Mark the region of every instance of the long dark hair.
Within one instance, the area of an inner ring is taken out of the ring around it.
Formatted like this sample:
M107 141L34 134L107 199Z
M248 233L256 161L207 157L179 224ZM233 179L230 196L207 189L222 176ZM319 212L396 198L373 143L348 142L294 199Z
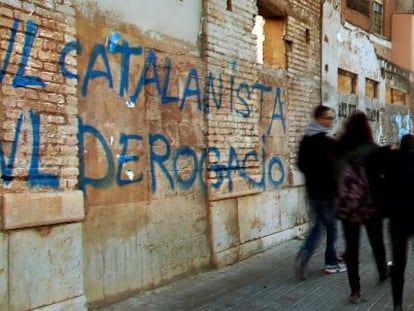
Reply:
M344 130L340 135L338 139L338 151L343 152L355 149L357 147L362 144L374 143L374 140L371 128L366 114L360 111L356 111L349 117L344 126Z

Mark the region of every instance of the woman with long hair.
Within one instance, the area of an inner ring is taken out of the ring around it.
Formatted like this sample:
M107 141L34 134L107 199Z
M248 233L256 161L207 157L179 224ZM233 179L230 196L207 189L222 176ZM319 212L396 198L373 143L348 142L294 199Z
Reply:
M365 227L375 259L380 281L384 280L389 276L389 271L386 261L386 255L383 234L383 224L381 214L373 208L368 217L366 215L358 220L342 217L341 218L345 242L345 252L344 257L347 267L348 279L351 291L349 299L354 303L358 303L361 298L361 292L359 272L359 253L360 233L362 225ZM338 155L336 169L336 174L339 179L346 166L354 161L359 161L365 165L367 157L380 147L374 141L372 131L367 116L362 112L356 110L348 119L344 125L343 131L340 134L337 141L337 151Z

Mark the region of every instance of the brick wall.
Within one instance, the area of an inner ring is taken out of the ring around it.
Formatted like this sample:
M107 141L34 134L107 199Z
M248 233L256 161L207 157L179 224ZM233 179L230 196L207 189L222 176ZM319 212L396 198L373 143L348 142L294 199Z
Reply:
M234 77L241 78L249 85L259 84L263 86L281 87L282 110L278 113L284 117L285 127L281 129L272 128L273 132L267 133L273 116L274 96L256 87L251 87L249 102L252 112L248 118L242 118L236 113L231 101L236 101L237 90L232 89L232 83L225 85L225 93L228 97L226 104L231 106L216 112L212 98L209 98L208 132L207 136L210 146L214 145L224 149L236 142L245 148L239 148L241 158L248 149L257 150L260 154L263 143L268 147L265 157L269 158L271 154L279 154L286 162L287 173L295 169L295 154L298 139L302 136L303 127L309 120L309 114L313 106L320 102L320 57L319 30L320 6L318 1L295 2L282 4L270 3L266 9L271 11L277 6L277 12L285 12L286 20L285 44L287 48L286 63L287 70L281 70L264 65L260 66L256 63L257 55L257 47L256 38L252 33L254 18L258 13L256 5L250 1L233 1L232 10L227 9L225 1L205 1L206 18L204 48L208 71L219 72L221 67L230 83ZM257 176L264 173L257 161L250 161L245 168ZM239 191L243 192L249 185L240 185ZM217 159L212 157L209 162L217 164ZM226 122L226 118L231 118L231 122ZM210 176L214 181L214 173Z
M257 95L251 91L251 87L256 81L257 76L256 61L256 44L255 39L251 32L253 28L253 18L257 12L257 7L253 1L232 1L231 7L227 8L226 1L204 1L205 20L204 45L203 49L208 71L215 75L215 89L219 84L219 73L222 72L224 84L222 106L218 109L210 89L208 93L208 99L206 103L208 132L207 137L208 146L218 148L224 156L229 153L229 147L234 147L237 151L237 157L242 159L246 153L252 150L259 152L260 145L259 128L258 124L260 109L257 100ZM258 159L251 159L236 169L243 169L252 176L257 176L261 171ZM208 159L210 164L228 166L229 157L225 156L220 160L214 155L210 155ZM242 192L250 187L236 177L234 184L234 193ZM213 183L217 181L217 173L210 171L209 178Z
M65 71L76 74L77 64L75 53L65 54L65 45L76 38L75 12L70 0L20 1L2 0L0 4L0 124L1 201L0 262L0 309L5 311L37 309L45 306L63 310L86 310L86 299L83 293L82 232L82 221L84 217L84 196L78 189L79 165L78 152L78 121L77 80L64 75Z
M76 36L74 11L68 0L50 1L38 1L34 4L30 1L2 1L0 13L1 37L0 57L2 61L1 84L1 102L0 119L2 123L1 136L3 155L8 167L2 173L4 177L3 182L10 185L7 191L18 192L24 191L29 186L36 186L31 191L40 191L46 185L60 190L75 189L78 183L78 171L77 112L77 80L65 78L61 73L60 57L63 46ZM71 72L76 72L76 61L75 54L66 56L64 67ZM15 162L11 163L14 155Z
M321 67L320 60L321 56L320 43L320 6L319 1L307 1L306 4L301 1L296 1L291 5L296 9L288 19L286 36L290 46L287 57L287 75L289 80L288 95L289 104L288 108L289 132L290 170L294 171L296 168L296 153L299 141L303 134L304 127L309 121L313 108L321 102L321 97L320 93L321 85L320 73ZM308 17L305 22L303 18L303 14Z

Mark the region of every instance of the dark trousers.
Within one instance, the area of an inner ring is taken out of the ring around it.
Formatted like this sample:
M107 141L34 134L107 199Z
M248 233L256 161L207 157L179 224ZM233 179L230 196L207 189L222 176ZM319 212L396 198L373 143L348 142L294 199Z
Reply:
M393 263L391 277L392 290L393 300L394 306L398 306L402 305L403 293L404 281L404 277L407 260L407 249L409 237L414 233L411 222L412 218L406 219L401 219L394 217L390 217L390 234L392 243Z
M383 232L383 226L382 217L376 215L362 224L345 221L342 221L345 241L345 261L347 265L348 280L351 290L351 294L360 294L359 262L359 255L360 233L362 225L364 225L366 230L373 253L380 279L386 278L387 272L386 253Z

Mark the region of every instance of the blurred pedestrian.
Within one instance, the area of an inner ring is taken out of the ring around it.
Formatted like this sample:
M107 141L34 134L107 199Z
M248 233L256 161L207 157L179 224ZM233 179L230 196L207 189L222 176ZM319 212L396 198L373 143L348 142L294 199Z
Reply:
M366 163L368 156L378 149L378 145L374 141L372 131L366 115L362 112L356 111L347 120L342 131L337 140L337 154L336 175L338 178L338 189L336 201L337 216L342 221L345 243L345 253L344 257L348 272L348 279L351 292L349 299L354 303L358 303L361 298L361 290L359 272L359 248L361 227L363 224L366 230L376 263L380 281L384 281L389 275L389 271L386 261L386 254L383 233L383 221L382 216L378 209L372 205L369 190L369 175L366 170ZM352 202L356 200L361 200L358 202ZM362 199L362 195L366 196Z
M404 277L407 260L407 245L410 236L414 234L414 228L413 224L414 214L414 197L412 192L414 184L414 135L407 134L402 137L400 145L400 150L395 151L392 159L388 179L389 190L392 203L389 209L390 223L390 233L392 245L393 263L391 277L393 303L395 311L402 309L404 281Z
M298 279L304 280L306 267L320 240L322 230L326 228L326 244L324 257L325 265L325 273L331 274L346 271L346 266L338 262L336 246L337 240L337 222L334 212L334 198L336 189L335 185L334 170L335 141L327 135L331 129L334 123L335 117L334 111L327 106L319 105L314 109L312 121L306 126L304 136L300 143L298 157L298 166L300 171L304 174L309 208L309 218L311 226L310 230L296 257L295 264L295 272Z

